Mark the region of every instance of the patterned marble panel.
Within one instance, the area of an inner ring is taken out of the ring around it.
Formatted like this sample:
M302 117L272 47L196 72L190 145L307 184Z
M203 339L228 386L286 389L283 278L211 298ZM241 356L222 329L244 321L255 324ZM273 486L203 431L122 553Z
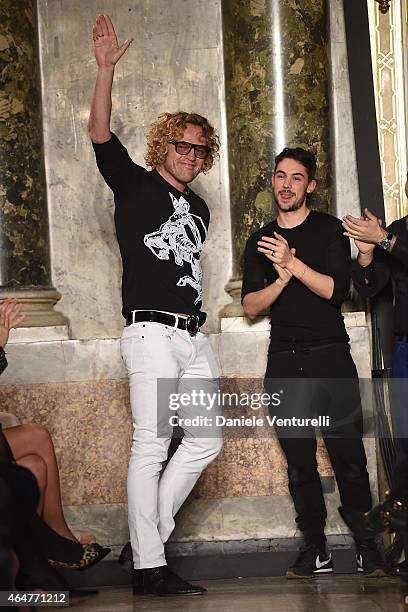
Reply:
M61 382L65 380L65 368L64 355L61 341L54 342L41 342L8 344L6 348L7 357L9 365L0 378L0 387L6 385L26 385L32 383L48 383Z
M294 520L295 515L292 501L288 494L279 496L261 496L208 500L191 498L187 500L177 515L175 529L170 538L168 549L174 554L218 554L232 552L248 552L248 546L252 547L254 552L268 549L267 539L301 537ZM117 557L123 545L128 539L127 513L125 504L88 504L84 505L65 507L65 513L69 524L75 532L93 531L97 536L99 542L114 547L110 558ZM326 494L325 498L328 514L326 535L345 534L349 533L337 510L340 502L337 489L334 493Z
M97 382L1 386L0 391L0 403L4 411L14 412L22 423L35 422L45 425L52 434L59 463L64 504L103 503L125 501L125 480L131 436L131 424L129 416L127 381L99 381Z
M387 224L407 214L408 204L404 189L407 165L407 122L408 116L407 93L407 80L406 3L396 0L390 0L390 10L385 13L379 11L376 3L367 2L370 22L370 33L377 118L379 147L383 180L384 202Z
M270 182L274 157L286 146L305 146L317 153L319 188L313 196L312 206L320 210L329 211L330 189L330 167L328 162L329 146L326 57L325 3L321 0L302 2L298 0L263 0L257 3L244 0L226 0L221 3L223 12L225 75L231 195L232 240L234 257L233 279L240 277L243 249L248 235L270 220L273 210Z
M120 546L129 540L129 534L127 516L127 506L125 503L109 504L103 503L95 504L91 504L72 505L64 507L64 514L68 524L74 533L83 533L90 532L95 534L97 541L102 544L112 546Z
M270 328L268 323L268 331L251 331L224 333L220 334L219 347L219 358L221 365L223 374L227 376L238 376L241 374L256 376L263 376L266 368L267 351L269 343Z
M202 475L197 487L193 490L192 497L196 499L206 498L213 498L282 495L287 494L287 473L286 462L278 442L275 438L263 438L257 439L249 438L228 439L225 441L223 451L217 460L207 468L206 472ZM332 476L331 466L323 442L319 439L318 448L318 457L319 471L322 476Z
M356 326L354 327L346 327L350 338L351 354L356 365L359 377L365 379L371 379L371 356L369 328L366 326Z
M333 183L331 212L340 218L347 213L360 217L360 204L355 149L354 132L351 103L347 50L345 30L343 0L329 0L328 4L329 18L329 35L330 55L329 78L330 106L330 128ZM343 180L346 175L348 180ZM355 251L353 240L352 247Z
M0 388L0 404L4 411L14 413L22 423L35 422L45 425L51 432L60 466L63 500L66 505L109 503L122 503L126 501L126 475L132 429L129 413L128 385L126 380L18 385L5 385ZM265 437L252 437L252 432L245 427L229 432L222 453L202 476L192 495L195 499L233 498L247 496L281 495L287 493L285 463L277 440L267 431L255 432ZM226 388L246 388L254 383L261 386L261 381L246 380L226 381ZM319 459L322 475L330 475L331 471L324 449L319 449Z
M0 264L0 285L5 287L46 286L51 283L48 232L48 221L45 182L42 133L40 75L37 42L37 16L35 0L27 0L22 4L13 0L3 0L0 4L0 161L1 165L0 204L0 241L2 250Z
M127 375L121 358L119 340L115 338L106 338L104 339L80 340L62 340L29 342L9 342L6 349L8 357L9 366L0 379L0 386L7 384L42 383L53 382L124 379Z
M123 379L126 375L120 354L119 340L115 338L84 340L25 342L13 343L13 331L7 349L9 367L0 378L0 386L14 384ZM223 330L221 334L211 334L210 339L215 353L218 357L224 376L263 376L266 366L267 349L269 341L270 326L268 317L257 317L254 323L243 317L220 319ZM360 377L369 378L371 369L369 336L364 312L344 313L345 322L351 341L351 349Z

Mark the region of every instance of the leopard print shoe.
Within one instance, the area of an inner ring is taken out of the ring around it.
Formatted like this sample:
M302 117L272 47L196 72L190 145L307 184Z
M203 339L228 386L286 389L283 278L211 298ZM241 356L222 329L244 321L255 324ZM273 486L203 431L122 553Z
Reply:
M52 566L57 567L81 570L85 570L99 562L111 552L111 549L107 547L103 547L96 543L91 543L89 544L82 544L83 553L82 558L75 562L65 562L58 560L49 559L48 561Z

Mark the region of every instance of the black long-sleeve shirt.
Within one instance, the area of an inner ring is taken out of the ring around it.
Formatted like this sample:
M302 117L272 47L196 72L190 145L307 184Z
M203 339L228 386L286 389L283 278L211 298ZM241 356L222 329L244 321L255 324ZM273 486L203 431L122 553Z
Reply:
M397 237L391 252L386 252L378 247L375 248L373 262L368 266L362 268L356 260L352 267L352 276L355 287L363 297L373 297L386 286L391 277L393 282L394 292L394 331L396 335L408 335L408 216L393 222L386 230Z
M263 254L257 251L257 242L264 236L273 236L274 230L288 240L289 248L296 248L296 256L315 271L331 276L334 281L334 291L330 300L319 297L294 276L270 308L271 322L271 351L287 350L295 345L302 347L309 347L338 342L348 342L348 337L341 312L341 305L348 296L350 285L351 257L349 240L344 236L341 222L333 216L312 210L301 224L293 228L280 228L275 220L256 232L248 239L246 247L242 293L242 299L249 293L261 290L276 280L278 276L271 261Z
M6 357L6 355L4 350L0 345L0 373L1 375L6 368L7 368L8 364Z

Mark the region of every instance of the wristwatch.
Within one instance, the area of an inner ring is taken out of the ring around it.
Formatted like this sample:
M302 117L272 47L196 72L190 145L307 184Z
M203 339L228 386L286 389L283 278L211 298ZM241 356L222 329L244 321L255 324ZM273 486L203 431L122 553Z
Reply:
M382 249L386 251L390 248L391 244L391 241L393 237L393 234L388 232L386 238L382 239L378 244L378 246Z

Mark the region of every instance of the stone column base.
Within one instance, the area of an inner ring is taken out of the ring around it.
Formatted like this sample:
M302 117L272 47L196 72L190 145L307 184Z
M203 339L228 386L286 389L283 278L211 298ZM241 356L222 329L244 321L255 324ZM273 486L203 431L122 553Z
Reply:
M242 279L231 279L225 287L225 291L229 294L233 301L225 306L222 310L220 314L221 318L228 317L245 317L244 312L241 303L241 297Z
M16 288L8 289L0 289L0 304L8 297L16 297L19 303L23 304L22 313L26 315L26 318L19 328L51 327L61 326L68 327L68 320L63 314L54 310L54 306L61 298L61 294L53 288L46 288L20 289Z
M242 317L246 317L242 307L241 300L242 279L231 279L225 287L225 291L230 295L233 301L225 306L221 311L220 315L221 319L223 318ZM269 316L269 308L267 310L259 314L259 316Z

